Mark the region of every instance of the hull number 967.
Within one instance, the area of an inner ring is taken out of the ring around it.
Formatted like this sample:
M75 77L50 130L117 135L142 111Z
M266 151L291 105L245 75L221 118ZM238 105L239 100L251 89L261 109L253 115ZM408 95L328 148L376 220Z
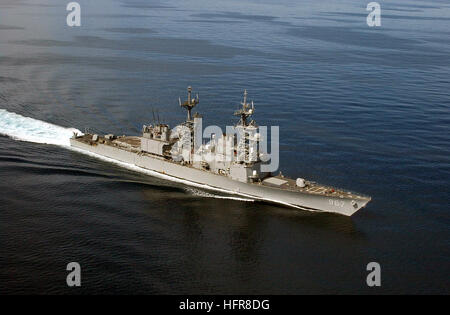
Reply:
M336 207L340 207L343 208L345 203L344 202L344 201L332 199L329 199L329 204Z

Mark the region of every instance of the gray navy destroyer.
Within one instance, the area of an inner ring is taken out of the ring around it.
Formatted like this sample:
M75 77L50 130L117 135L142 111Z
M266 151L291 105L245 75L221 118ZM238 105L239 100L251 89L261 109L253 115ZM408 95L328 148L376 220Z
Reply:
M247 103L247 94L245 90L241 108L233 114L240 118L235 127L239 132L232 135L223 134L216 137L214 133L208 142L195 145L196 133L203 134L197 127L197 123L203 118L198 114L191 115L191 111L199 102L199 97L192 98L192 88L188 87L188 99L179 105L187 110L187 120L171 130L168 125L158 122L144 127L141 136L129 136L101 135L90 133L80 135L74 134L70 141L71 146L111 159L123 162L179 180L186 184L263 201L311 211L329 212L350 216L366 205L372 198L337 188L322 185L302 178L292 179L279 174L275 175L264 170L264 152L259 151L261 138L255 121L250 119L254 112L253 102Z

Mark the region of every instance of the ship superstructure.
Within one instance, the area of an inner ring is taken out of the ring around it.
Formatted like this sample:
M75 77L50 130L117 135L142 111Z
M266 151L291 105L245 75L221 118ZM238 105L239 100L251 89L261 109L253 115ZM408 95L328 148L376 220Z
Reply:
M182 179L186 184L201 185L209 189L285 205L307 210L331 212L350 216L371 201L369 197L338 189L321 185L301 178L291 179L280 174L274 175L264 167L267 163L263 158L266 153L261 150L261 136L258 125L251 118L255 111L254 102L247 102L248 93L245 89L240 109L233 113L240 119L233 129L233 134L223 133L217 134L211 133L208 141L203 141L202 116L197 113L192 114L191 110L199 104L199 97L192 98L192 88L188 87L188 98L183 103L179 98L179 106L187 110L187 120L172 129L167 125L159 122L152 125L143 125L142 136L115 136L111 134L103 136L96 134L75 135L71 140L71 145L90 152L156 172L178 179Z

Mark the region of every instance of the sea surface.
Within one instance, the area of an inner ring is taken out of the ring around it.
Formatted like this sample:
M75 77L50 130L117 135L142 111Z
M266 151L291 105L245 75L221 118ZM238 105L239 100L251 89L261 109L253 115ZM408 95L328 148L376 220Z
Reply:
M0 294L301 294L450 293L450 3L446 1L381 1L381 27L368 27L365 1L292 1L237 0L219 1L81 0L81 27L67 27L66 0L0 0ZM259 125L280 126L280 169L285 176L304 178L370 195L373 201L352 217L301 211L190 188L69 149L68 140L73 131L138 135L143 124L152 123L154 113L172 126L185 119L185 112L178 107L178 97L184 98L188 84L201 96L197 109L203 116L205 125L231 126L244 89L255 103L255 119ZM82 287L70 289L66 284L66 264L78 261L82 270ZM381 267L381 287L367 287L367 263L378 262Z

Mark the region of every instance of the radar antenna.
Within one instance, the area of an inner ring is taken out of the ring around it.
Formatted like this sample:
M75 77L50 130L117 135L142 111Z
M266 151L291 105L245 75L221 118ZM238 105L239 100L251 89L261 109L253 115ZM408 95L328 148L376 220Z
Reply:
M196 98L192 98L191 96L192 92L192 87L190 86L189 85L187 89L188 93L188 100L183 103L182 103L180 98L179 97L179 102L180 106L185 108L187 111L187 120L188 122L192 121L191 115L191 111L199 102L199 97L197 93Z
M241 117L239 123L241 125L245 127L248 126L247 122L247 118L254 114L254 107L253 100L251 103L247 103L247 94L248 96L247 90L244 90L244 98L242 103L241 101L242 108L236 111L235 111L234 115L236 116L240 116Z

